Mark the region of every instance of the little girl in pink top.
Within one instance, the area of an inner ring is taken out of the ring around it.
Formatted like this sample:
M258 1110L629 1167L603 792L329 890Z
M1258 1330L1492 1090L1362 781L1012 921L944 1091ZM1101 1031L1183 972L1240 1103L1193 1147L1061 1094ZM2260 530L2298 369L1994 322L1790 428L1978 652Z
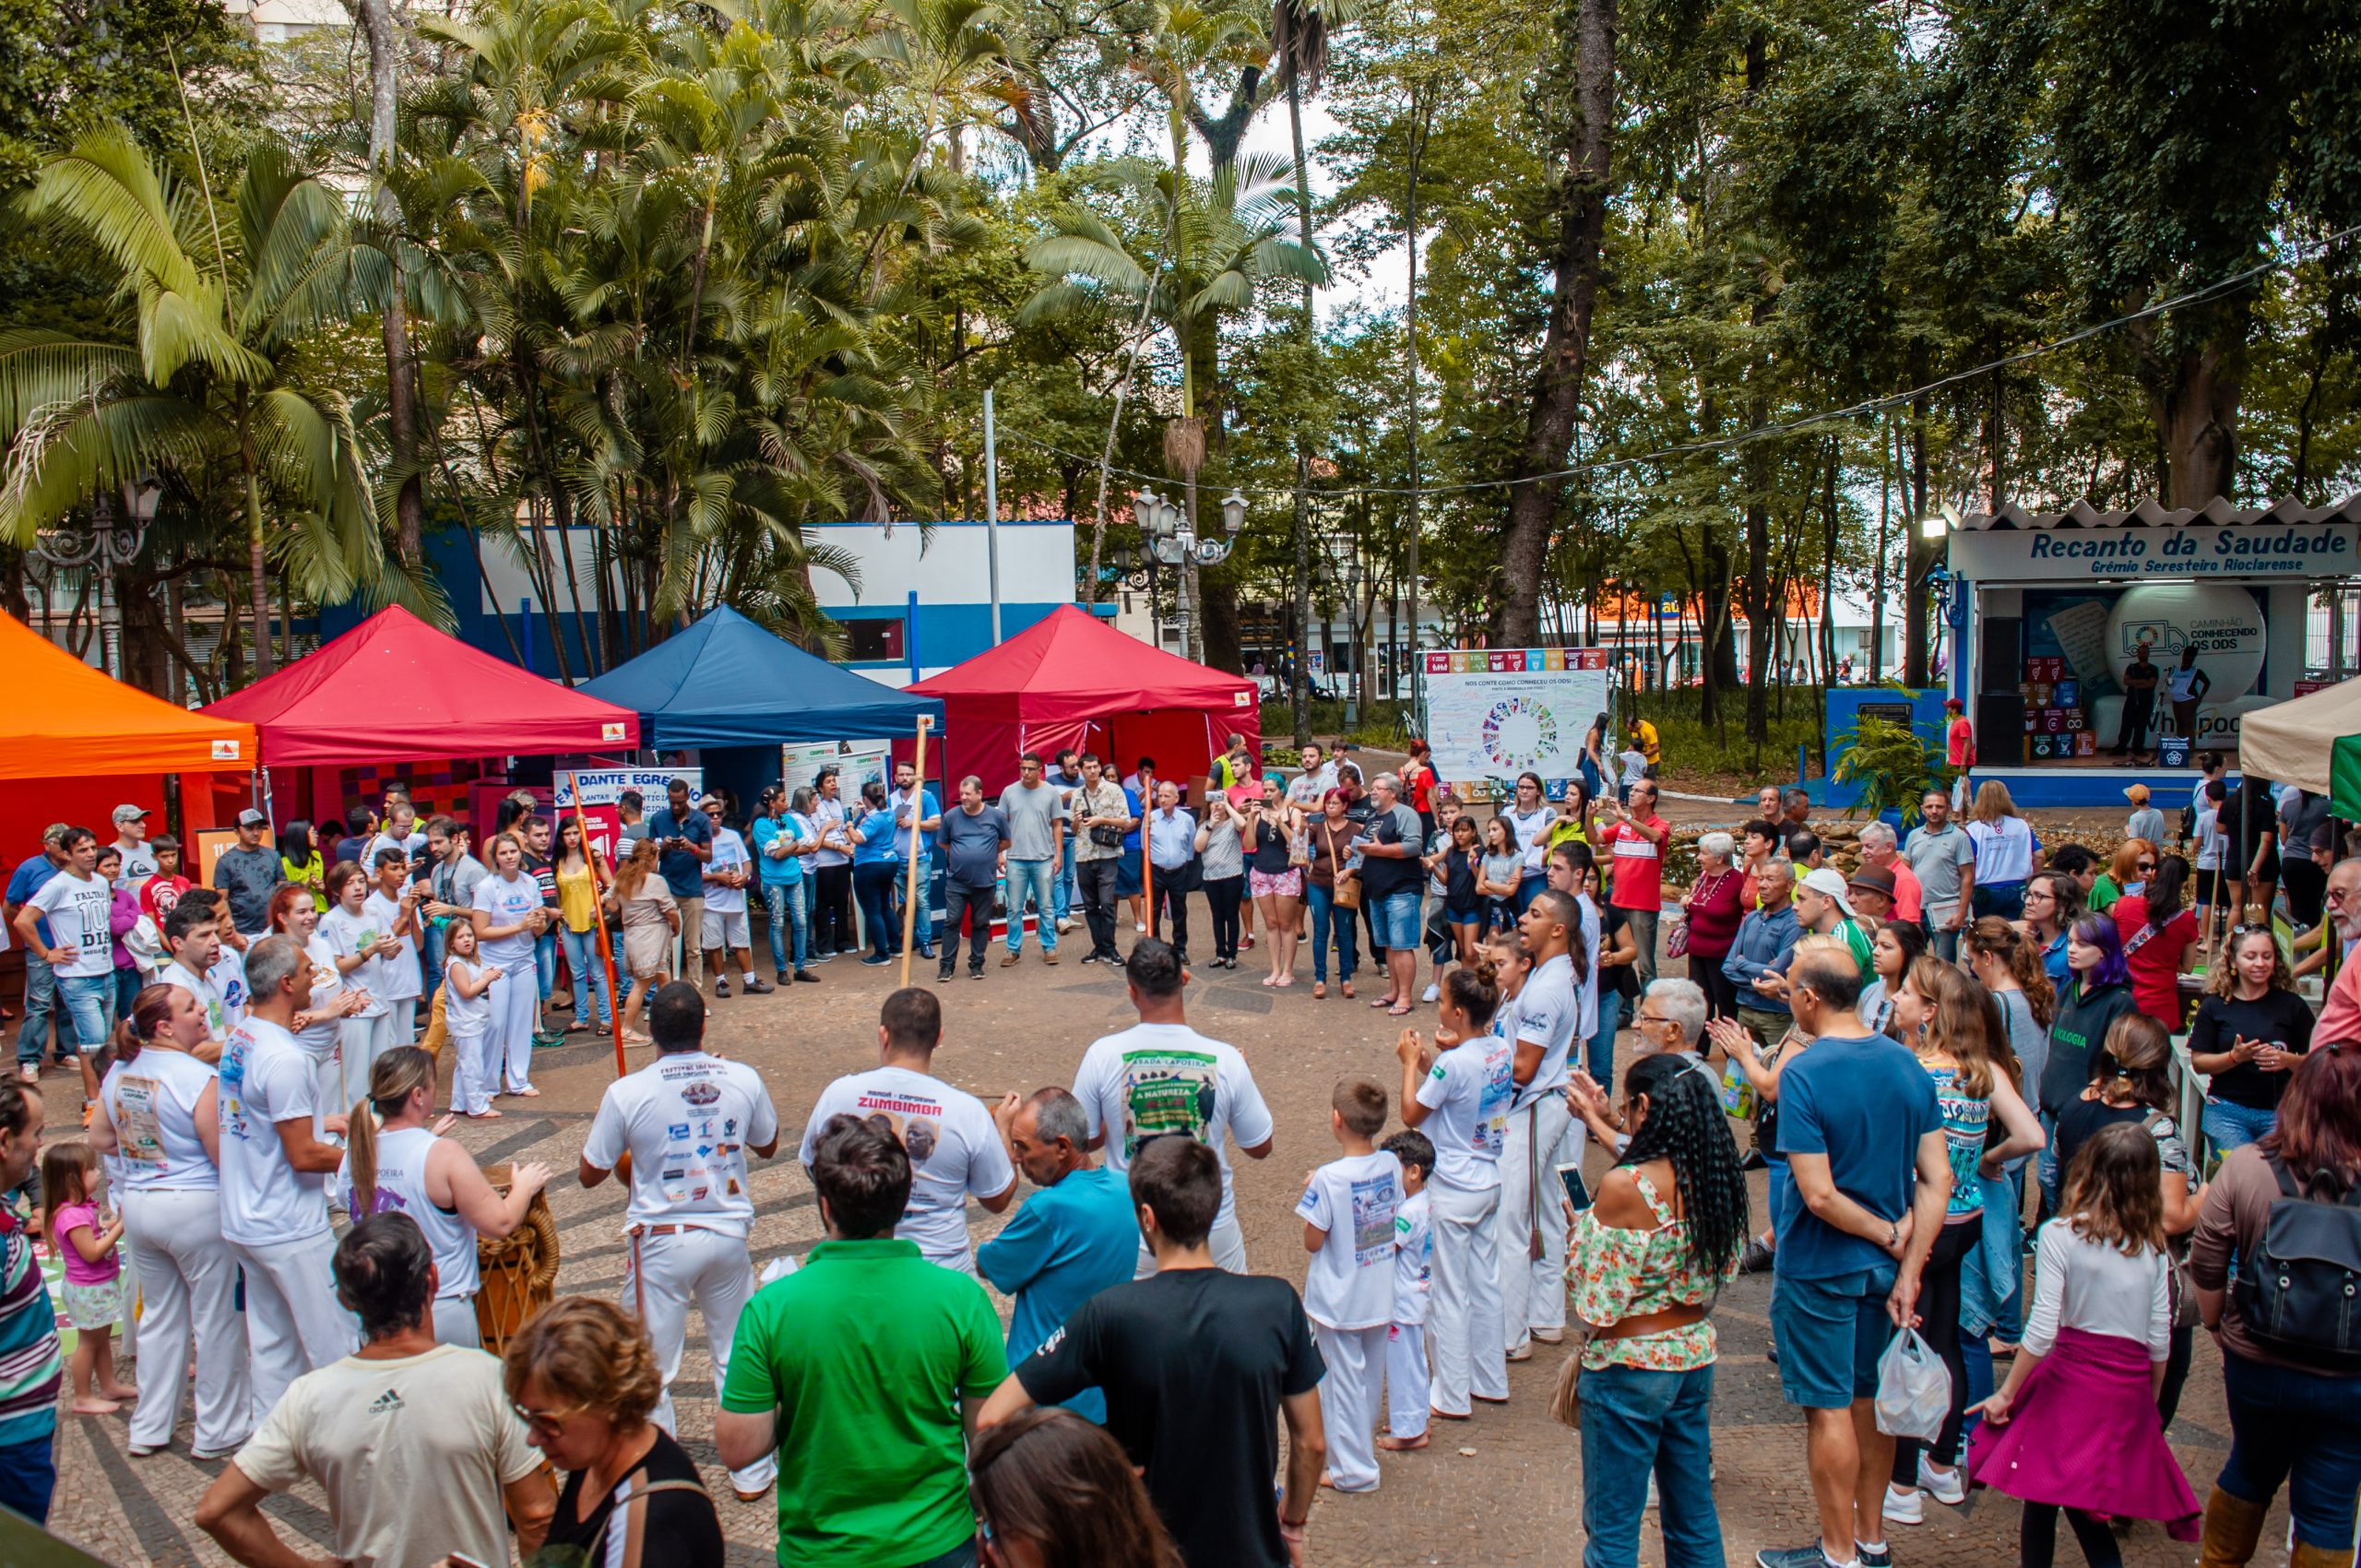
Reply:
M66 1320L77 1334L70 1365L75 1395L72 1410L79 1415L114 1414L122 1401L136 1397L136 1388L117 1382L113 1355L113 1333L122 1310L120 1258L116 1248L125 1228L119 1215L101 1219L97 1206L104 1189L97 1154L84 1142L53 1145L42 1156L43 1194L49 1207L47 1232L63 1259L62 1303Z

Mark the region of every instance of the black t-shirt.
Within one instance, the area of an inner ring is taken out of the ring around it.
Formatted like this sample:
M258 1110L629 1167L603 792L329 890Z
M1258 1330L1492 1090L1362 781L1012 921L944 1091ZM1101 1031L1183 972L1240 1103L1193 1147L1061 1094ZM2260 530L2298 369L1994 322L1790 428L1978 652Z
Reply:
M1415 854L1422 841L1416 814L1406 805L1396 804L1393 809L1375 811L1369 820L1367 835L1370 842L1381 845L1406 847L1414 852L1407 856L1365 854L1361 873L1365 897L1382 898L1423 882L1426 874Z
M611 1562L627 1568L724 1568L726 1550L714 1503L702 1490L695 1464L673 1438L658 1429L653 1446L638 1467L619 1479L617 1490L595 1504L585 1519L576 1518L585 1471L569 1474L547 1537L547 1547L570 1548L586 1554L584 1561L602 1568ZM697 1491L671 1485L645 1495L645 1527L639 1532L640 1549L611 1556L606 1537L611 1520L620 1538L628 1531L628 1516L616 1520L617 1492L628 1490L628 1496L638 1496L649 1484L683 1482L699 1483Z
M2315 1021L2308 1004L2293 991L2274 990L2253 1001L2208 995L2201 1001L2187 1041L2192 1054L2228 1052L2239 1038L2262 1041L2299 1054L2308 1051ZM2250 1062L2211 1075L2208 1096L2251 1109L2275 1110L2291 1075L2287 1072L2268 1072Z
M1601 967L1598 971L1600 994L1616 993L1630 999L1639 993L1634 965L1624 964ZM1629 911L1608 905L1601 909L1600 930L1603 946L1610 948L1619 944L1619 936L1629 926Z
M2279 814L2282 828L2282 847L2289 856L2306 856L2316 847L2330 846L2330 803L2326 798L2305 790L2291 808L2283 807Z
M555 908L558 903L554 866L551 860L526 850L520 854L520 868L525 874L534 879L540 887L545 907Z
M1477 918L1482 900L1477 890L1481 856L1479 851L1461 849L1455 845L1446 851L1442 863L1445 875L1447 909L1471 921Z
M1144 1472L1149 1494L1190 1568L1285 1568L1289 1559L1278 1529L1273 1486L1278 1465L1277 1414L1281 1398L1314 1390L1325 1370L1296 1289L1283 1280L1208 1268L1168 1271L1091 1297L1014 1375L1037 1404L1060 1403L1094 1385L1106 1393L1108 1428Z
M2070 1166L2074 1153L2089 1139L2106 1127L2122 1123L2142 1123L2151 1113L2148 1107L2137 1104L2126 1107L2111 1107L2102 1100L2077 1097L2057 1114L2054 1145L2058 1169L2062 1171Z
M2217 821L2225 849L2234 847L2235 851L2225 859L2224 873L2231 881L2246 882L2264 833L2275 833L2277 825L2273 803L2268 787L2258 784L2251 799L2244 786L2231 789ZM2276 881L2280 861L2276 842L2263 858L2259 876L2264 881Z

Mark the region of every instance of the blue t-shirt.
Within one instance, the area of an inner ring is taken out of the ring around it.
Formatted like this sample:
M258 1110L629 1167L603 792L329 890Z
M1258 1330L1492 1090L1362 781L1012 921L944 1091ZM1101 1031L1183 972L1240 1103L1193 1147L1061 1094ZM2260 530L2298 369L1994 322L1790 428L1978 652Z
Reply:
M1898 1221L1912 1205L1918 1142L1943 1126L1932 1080L1912 1051L1885 1037L1818 1039L1782 1069L1776 1143L1781 1155L1826 1154L1836 1190L1883 1219ZM1883 1248L1830 1226L1797 1202L1777 1239L1777 1273L1797 1278L1823 1279L1870 1269L1892 1261Z
M1125 1178L1109 1169L1073 1171L1055 1186L1035 1192L996 1236L977 1249L977 1265L984 1278L1014 1300L1007 1347L1012 1366L1038 1350L1081 1304L1102 1290L1133 1278L1140 1239ZM1094 1387L1065 1402L1068 1408L1102 1425L1106 1418L1104 1393Z
M44 853L36 853L18 864L6 885L5 897L8 905L20 907L28 903L36 893L58 873L60 868ZM44 916L37 920L36 928L42 943L50 946L55 945L49 923Z
M891 811L880 809L862 816L851 830L855 844L853 862L856 866L899 861L896 845L897 837Z
M791 818L776 818L757 817L752 826L751 835L761 881L764 885L792 885L800 883L803 876L802 857L794 854L774 857L766 852L774 843L783 840L789 845L800 843L802 837Z
M658 868L670 891L678 898L703 898L705 890L703 873L706 863L686 849L663 849L659 852ZM676 837L709 849L714 838L710 819L703 812L694 809L676 824L668 805L647 817L647 837L661 840Z

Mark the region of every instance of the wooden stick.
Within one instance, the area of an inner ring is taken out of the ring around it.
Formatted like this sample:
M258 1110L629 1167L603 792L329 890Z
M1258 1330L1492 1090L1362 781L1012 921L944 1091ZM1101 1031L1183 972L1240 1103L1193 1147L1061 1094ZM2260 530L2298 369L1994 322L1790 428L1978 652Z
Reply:
M922 837L926 742L931 720L930 716L920 716L917 721L914 763L915 777L912 793L908 801L912 836L907 877L907 891L901 944L900 985L908 987L913 955L916 914L922 893L919 882L919 848Z
M576 771L568 769L569 786L575 797L575 810L585 852L594 873L594 911L599 957L605 972L617 1078L628 1073L623 1037L622 999L618 989L611 939L600 897L601 885L612 885L613 877L591 842Z

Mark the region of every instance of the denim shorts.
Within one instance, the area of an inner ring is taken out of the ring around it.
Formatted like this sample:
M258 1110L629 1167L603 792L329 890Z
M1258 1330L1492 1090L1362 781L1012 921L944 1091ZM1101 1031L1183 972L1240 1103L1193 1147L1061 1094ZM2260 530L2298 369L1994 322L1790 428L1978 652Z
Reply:
M1885 1305L1896 1279L1897 1265L1890 1261L1876 1267L1827 1278L1801 1279L1776 1273L1771 1312L1783 1396L1789 1404L1809 1408L1843 1408L1877 1392L1878 1361L1893 1332Z
M1415 886L1396 891L1377 901L1371 911L1372 940L1377 945L1389 949L1416 949L1420 944L1421 891Z

